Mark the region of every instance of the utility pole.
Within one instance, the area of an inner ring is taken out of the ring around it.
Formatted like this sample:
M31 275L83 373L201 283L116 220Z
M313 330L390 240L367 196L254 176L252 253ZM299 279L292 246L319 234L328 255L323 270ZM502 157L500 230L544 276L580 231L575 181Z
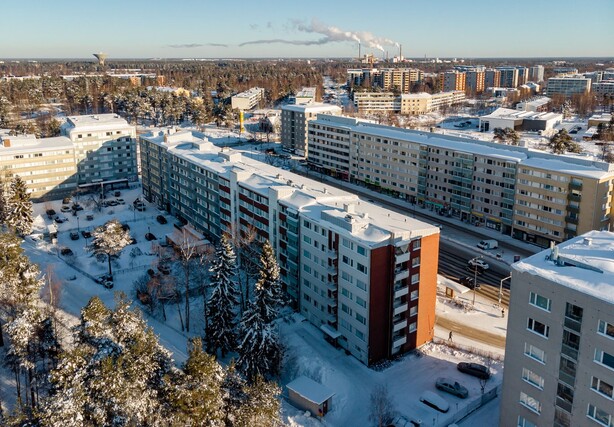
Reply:
M506 280L511 279L512 276L511 275L509 276L504 278L500 280L499 296L498 299L499 304L501 304L502 296L502 290L503 282Z

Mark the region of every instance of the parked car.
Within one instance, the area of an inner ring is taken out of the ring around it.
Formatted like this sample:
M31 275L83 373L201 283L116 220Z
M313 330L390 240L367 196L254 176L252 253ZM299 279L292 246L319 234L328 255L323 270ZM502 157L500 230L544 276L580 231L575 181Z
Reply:
M64 217L59 216L55 216L57 217L53 220L57 223L60 224L65 222L69 220L68 219Z
M71 232L70 235L70 239L73 240L78 240L79 238L79 234L76 232Z
M92 237L91 232L84 230L83 231L82 229L81 234L84 238L90 238Z
M450 406L448 402L442 397L433 392L429 391L424 391L420 397L420 401L430 407L440 412L445 413L449 411Z
M66 213L71 211L71 207L67 205L63 205L60 209L61 212Z
M80 205L81 204L76 203L72 205L72 210L77 211L81 211L85 209Z
M121 192L119 191L115 191L114 194L115 197L119 197L121 196Z
M487 240L483 240L478 243L477 246L478 248L487 250L492 249L496 249L498 246L498 240L488 239Z
M122 225L122 229L125 231L129 231L130 230L130 226L127 224L123 223Z
M111 275L107 274L103 274L103 275L97 277L95 280L97 283L102 284L107 281L113 281L113 279Z
M113 288L114 284L114 282L112 281L106 281L101 284L107 289L109 289Z
M60 250L60 254L64 256L71 256L73 255L73 251L69 248L65 247Z
M457 364L457 369L461 372L483 379L488 379L491 375L489 368L483 365L475 363L465 362L461 362Z
M112 206L113 207L118 205L119 204L118 202L114 200L111 200L107 202L108 207L109 206Z
M137 244L137 240L133 237L132 237L129 243L130 245L134 245Z
M153 234L148 232L148 233L145 234L145 238L147 241L151 241L156 240L156 236Z
M161 224L167 224L167 219L162 215L158 215L156 218L157 222Z
M48 216L52 216L56 215L56 211L53 209L48 209L47 208L46 213Z
M119 199L116 199L116 202L121 205L124 205L125 204L125 200L121 198L117 198Z
M65 197L64 199L63 197L62 204L63 204L67 205L71 203L71 198L69 197Z
M459 279L459 283L471 289L475 288L474 287L474 278L469 276L464 277ZM481 287L479 283L476 283L475 286L476 289L479 289Z
M436 380L436 388L440 390L456 396L463 399L468 397L468 392L467 388L463 386L455 380L448 378L441 377Z
M87 215L86 218L88 221L92 221L94 218L94 216L92 215Z
M489 264L484 261L483 259L479 258L475 258L468 261L468 265L472 267L477 267L480 269L484 270L488 270L489 268Z

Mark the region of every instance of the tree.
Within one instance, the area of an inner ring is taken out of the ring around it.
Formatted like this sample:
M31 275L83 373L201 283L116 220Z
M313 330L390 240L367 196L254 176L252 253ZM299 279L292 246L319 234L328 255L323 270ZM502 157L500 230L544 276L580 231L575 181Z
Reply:
M508 143L512 145L518 145L520 138L517 132L513 129L509 127L504 129L502 128L495 128L493 131L494 134L493 139L502 143Z
M0 224L4 224L6 219L6 204L7 202L5 194L4 181L1 175L0 177Z
M185 313L185 329L188 333L190 330L190 283L192 270L197 259L201 252L201 249L196 238L187 232L184 227L180 232L176 232L174 240L175 242L174 248L184 273L184 291Z
M260 260L261 267L260 272L260 277L255 286L255 301L260 311L260 315L265 323L270 323L277 317L279 309L284 303L283 289L281 285L279 267L276 260L273 248L268 240L263 244Z
M244 389L247 399L237 410L233 426L238 427L249 427L253 426L274 427L283 425L280 418L280 403L279 396L281 391L275 383L266 381L258 375L253 382Z
M572 137L568 134L567 130L563 128L553 135L548 144L554 154L562 154L566 152L579 153L582 151L580 145L573 141Z
M16 233L23 236L31 233L33 220L32 215L32 203L25 182L19 176L15 176L10 183L6 206L6 222L9 227L15 230Z
M370 409L369 420L375 423L379 427L384 427L393 417L395 411L394 409L393 402L386 385L376 385L373 390L370 397Z
M94 239L92 243L96 254L102 254L107 255L109 272L112 277L111 257L120 253L126 246L130 244L131 240L129 231L124 229L122 225L118 220L114 219L109 221L102 226L95 229L92 234Z
M214 262L210 269L213 274L211 284L213 290L207 305L208 311L207 346L215 355L219 348L224 358L226 353L235 349L237 308L239 303L239 291L235 280L236 272L236 256L226 234L224 234L221 239Z

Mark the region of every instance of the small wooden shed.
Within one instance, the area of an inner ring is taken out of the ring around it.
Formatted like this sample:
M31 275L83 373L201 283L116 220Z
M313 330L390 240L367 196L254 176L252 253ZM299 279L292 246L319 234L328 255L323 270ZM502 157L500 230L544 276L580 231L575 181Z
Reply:
M323 416L332 408L332 398L334 394L331 390L324 386L305 376L300 376L286 386L288 390L290 403L300 409L309 411L312 415Z

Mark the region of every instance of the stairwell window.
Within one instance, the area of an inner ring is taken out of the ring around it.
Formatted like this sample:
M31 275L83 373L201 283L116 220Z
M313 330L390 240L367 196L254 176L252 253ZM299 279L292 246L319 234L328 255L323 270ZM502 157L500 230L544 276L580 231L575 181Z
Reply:
M534 306L542 309L549 312L551 311L551 300L547 298L537 294L533 292L530 292L530 304Z
M524 406L528 408L530 410L538 414L541 412L541 403L536 399L530 396L523 392L521 392L520 395L520 403Z
M537 334L547 338L549 335L549 326L546 325L542 323L531 318L528 318L528 324L527 329Z

